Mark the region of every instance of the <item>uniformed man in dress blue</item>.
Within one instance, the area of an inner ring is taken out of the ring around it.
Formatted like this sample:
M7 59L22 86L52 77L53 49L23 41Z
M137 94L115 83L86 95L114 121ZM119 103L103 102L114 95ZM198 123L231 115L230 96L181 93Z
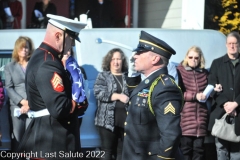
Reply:
M180 120L180 114L183 101L181 89L176 84L172 77L168 75L167 67L170 57L176 53L167 43L143 31L141 31L138 47L134 51L137 53L133 56L134 62L134 69L143 74L146 78L140 82L136 88L131 93L125 125L125 133L123 151L123 160L165 160L175 159L180 160L182 159L180 151L178 147L179 145L181 135Z
M19 152L30 153L34 153L31 158L36 160L60 159L74 160L77 159L74 155L80 153L80 141L78 123L78 110L81 104L72 98L72 83L63 65L61 60L64 54L71 49L74 44L75 40L79 40L79 31L87 25L61 16L47 14L50 19L46 29L46 33L43 41L35 51L28 64L26 75L26 89L29 105L32 112L32 120L24 135L23 139L19 147ZM66 156L70 154L70 158Z

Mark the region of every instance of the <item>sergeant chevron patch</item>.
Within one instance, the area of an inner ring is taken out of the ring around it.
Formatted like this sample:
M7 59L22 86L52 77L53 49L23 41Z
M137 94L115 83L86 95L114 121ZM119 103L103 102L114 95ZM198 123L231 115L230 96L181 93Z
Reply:
M170 112L175 115L175 109L173 105L172 105L170 101L169 103L164 109L164 114L166 114Z
M52 86L55 91L60 92L64 91L64 87L63 84L62 79L55 71L51 80L51 82Z

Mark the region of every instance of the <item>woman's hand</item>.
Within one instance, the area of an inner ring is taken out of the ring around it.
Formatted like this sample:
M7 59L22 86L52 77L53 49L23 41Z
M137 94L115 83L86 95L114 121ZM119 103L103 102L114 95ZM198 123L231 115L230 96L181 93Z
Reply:
M119 100L124 103L126 103L124 104L128 103L129 99L130 98L126 95L122 93L121 95L120 93L120 97Z
M199 101L205 100L206 99L206 95L205 95L202 93L197 93L196 95L196 99Z
M30 109L30 108L28 104L28 100L22 99L24 100L21 100L20 104L22 105L20 109L21 114L26 114Z
M215 86L214 91L219 92L223 91L222 90L222 88L221 84L215 84Z
M111 99L113 101L119 100L120 101L126 104L127 102L128 104L129 99L130 98L126 95L122 93L121 94L117 93L113 93Z

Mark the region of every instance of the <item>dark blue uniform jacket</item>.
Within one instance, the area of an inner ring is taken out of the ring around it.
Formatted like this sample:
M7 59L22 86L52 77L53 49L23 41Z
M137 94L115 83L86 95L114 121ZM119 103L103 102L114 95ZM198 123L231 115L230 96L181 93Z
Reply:
M31 152L37 153L37 157L49 158L57 158L55 159L65 158L70 160L75 158L66 158L68 153L79 151L80 142L79 137L79 132L77 114L76 112L69 114L72 107L72 93L71 82L68 75L63 66L60 58L58 57L60 53L43 42L37 50L33 54L28 64L26 75L26 89L30 110L35 111L39 111L46 108L49 111L50 115L34 118L29 125L19 148L19 151Z
M178 147L180 140L181 135L180 120L180 113L183 101L182 96L181 90L169 76L166 67L164 67L151 75L141 82L132 92L130 96L130 101L128 109L128 114L126 119L125 126L123 153L123 160L140 160L175 159L181 159ZM148 103L148 99L150 91L150 87L154 80L159 77L160 78L152 93L151 103L154 115L150 110Z

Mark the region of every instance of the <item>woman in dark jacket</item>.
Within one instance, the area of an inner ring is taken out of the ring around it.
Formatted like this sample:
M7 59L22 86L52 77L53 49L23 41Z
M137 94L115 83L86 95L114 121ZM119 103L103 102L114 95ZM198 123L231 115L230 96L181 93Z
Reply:
M185 103L181 115L181 124L182 132L181 145L181 149L183 153L186 160L192 160L190 159L199 160L203 160L204 151L203 144L204 140L204 136L206 136L207 132L207 115L208 111L205 103L198 102L206 99L206 96L202 93L206 87L208 83L207 78L208 73L206 69L204 69L205 62L203 54L200 48L196 46L192 46L188 51L182 63L177 67L179 75L179 84L182 90L184 95L184 99Z
M107 53L103 60L102 66L103 72L99 73L94 85L94 94L98 102L98 106L95 119L95 125L98 126L98 130L100 135L101 141L101 148L105 153L103 160L111 160L117 149L117 160L122 160L122 149L124 133L124 124L126 117L126 103L128 102L129 98L128 94L128 90L125 77L124 72L127 72L128 68L126 57L121 49L115 48Z
M52 2L51 4L50 0L43 0L40 2L36 2L35 7L34 5L34 9L32 13L32 23L34 23L34 28L46 28L46 27L48 23L48 19L50 19L45 16L48 14L50 14L57 15L57 11L56 7ZM41 12L42 16L36 16L38 11Z

